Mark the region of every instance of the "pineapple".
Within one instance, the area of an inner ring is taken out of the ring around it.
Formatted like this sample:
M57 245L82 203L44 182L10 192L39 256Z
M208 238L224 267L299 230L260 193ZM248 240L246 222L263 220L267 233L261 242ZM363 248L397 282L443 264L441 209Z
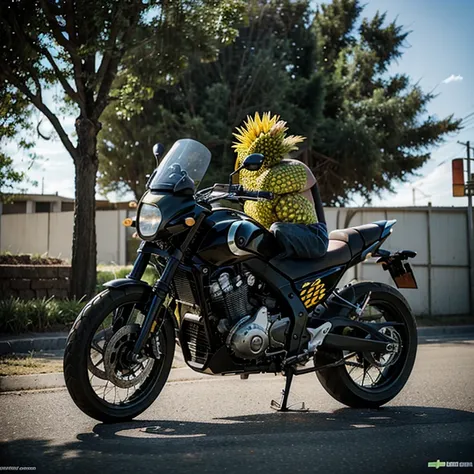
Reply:
M307 177L306 170L303 164L292 162L287 163L281 163L266 170L261 173L256 180L256 189L264 191L269 191L279 195L280 194L300 192L305 188Z
M273 223L279 221L279 220L274 210L274 201L265 201L249 201L245 202L244 207L244 211L247 215L255 220L265 227L269 229Z
M286 122L282 121L278 115L271 116L270 112L263 113L261 117L258 111L253 118L249 116L243 126L237 129L236 138L233 147L237 153L235 169L239 168L247 155L254 153L261 153L264 157L263 167L257 171L240 170L239 175L240 183L248 190L272 191L276 198L272 201L249 201L245 203L244 209L247 214L268 228L276 221L310 224L316 222L315 211L310 201L299 193L305 189L307 180L306 170L304 166L293 162L281 163L285 156L292 151L297 149L297 144L305 139L301 136L286 136Z
M297 193L283 194L278 200L275 206L275 212L279 222L285 222L301 224L313 224L317 222L317 219L314 207L308 199L302 195Z

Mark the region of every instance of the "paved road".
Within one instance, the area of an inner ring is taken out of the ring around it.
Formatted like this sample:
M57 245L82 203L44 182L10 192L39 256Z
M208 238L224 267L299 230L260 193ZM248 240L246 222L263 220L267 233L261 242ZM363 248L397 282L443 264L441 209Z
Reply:
M436 472L426 466L429 460L474 462L474 342L421 345L413 374L404 391L385 408L373 411L346 409L330 398L311 374L296 379L293 391L293 400L305 400L311 411L307 413L276 413L269 409L270 398L278 397L284 380L279 376L255 376L244 382L237 378L211 378L202 381L169 383L165 388L159 400L134 422L114 426L98 424L78 411L65 390L0 394L0 466L33 466L39 472L134 472L257 473L261 472L284 473L393 473ZM470 472L469 468L442 468L442 473L455 472L460 474Z

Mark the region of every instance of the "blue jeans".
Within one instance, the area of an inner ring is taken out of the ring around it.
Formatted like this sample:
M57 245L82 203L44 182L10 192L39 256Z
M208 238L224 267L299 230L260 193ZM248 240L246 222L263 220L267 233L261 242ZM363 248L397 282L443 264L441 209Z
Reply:
M275 257L281 259L287 258L300 259L314 259L319 258L325 255L327 251L329 240L326 224L321 223L311 224L311 225L276 222L271 226L270 231L274 234L282 252Z

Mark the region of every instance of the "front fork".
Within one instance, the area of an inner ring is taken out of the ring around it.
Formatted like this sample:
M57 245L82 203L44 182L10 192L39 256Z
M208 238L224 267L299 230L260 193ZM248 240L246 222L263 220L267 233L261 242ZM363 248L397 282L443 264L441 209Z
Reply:
M138 338L130 355L130 357L133 361L137 361L142 350L148 338L154 323L166 298L170 291L172 282L175 274L183 258L183 256L198 231L201 224L206 216L206 212L201 212L193 225L180 248L176 248L168 257L167 263L162 274L153 287L152 291L154 295L142 325ZM141 247L133 268L128 278L140 280L143 275L150 260L150 254L153 253L152 249L147 249L147 243Z

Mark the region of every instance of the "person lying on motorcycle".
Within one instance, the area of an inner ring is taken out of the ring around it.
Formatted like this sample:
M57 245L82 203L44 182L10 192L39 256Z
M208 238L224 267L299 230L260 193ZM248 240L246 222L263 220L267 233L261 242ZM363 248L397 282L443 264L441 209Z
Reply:
M305 139L301 136L286 136L286 122L282 121L278 115L271 116L270 112L263 113L261 118L258 111L253 118L249 116L234 135L237 140L233 146L237 153L235 169L239 167L244 159L252 153L261 153L264 157L263 165L258 171L240 170L238 179L245 189L256 191L271 191L274 195L274 200L247 201L244 206L244 212L273 233L282 250L279 258L318 258L326 253L328 245L328 236L326 224L317 222L317 217L311 189L317 182L312 172L303 162L286 157L292 151L297 150L297 144Z

